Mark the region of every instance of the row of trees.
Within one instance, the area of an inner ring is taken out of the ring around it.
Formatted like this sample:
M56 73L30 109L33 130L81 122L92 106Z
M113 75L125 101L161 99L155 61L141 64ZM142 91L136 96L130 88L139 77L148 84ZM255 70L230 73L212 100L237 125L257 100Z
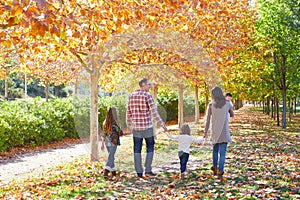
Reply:
M150 76L160 74L151 78L156 85L165 85L181 88L183 81L193 86L208 97L210 88L222 81L226 90L231 91L236 99L260 100L266 97L275 95L285 103L286 96L292 94L293 89L297 95L299 86L299 26L299 6L296 0L286 2L282 0L262 0L253 5L246 0L216 1L201 0L193 1L172 0L164 1L154 0L148 1L122 0L118 1L108 0L47 0L0 0L0 35L1 73L3 78L16 69L31 74L41 79L47 87L51 83L58 85L69 83L75 83L83 79L81 75L87 73L91 91L91 122L92 160L97 160L97 136L98 128L97 109L98 84L109 91L115 90L121 83L130 82L128 77ZM285 115L281 126L285 127ZM280 88L282 95L277 94Z

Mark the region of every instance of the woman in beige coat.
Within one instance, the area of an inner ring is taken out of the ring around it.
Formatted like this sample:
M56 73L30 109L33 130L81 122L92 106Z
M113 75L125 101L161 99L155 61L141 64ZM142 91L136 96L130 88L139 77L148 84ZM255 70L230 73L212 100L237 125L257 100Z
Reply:
M218 178L221 179L224 173L224 168L226 151L228 142L232 142L230 135L229 128L229 117L234 117L233 107L231 103L226 101L226 100L220 87L214 87L211 92L212 98L212 102L208 105L206 113L206 119L205 124L204 137L207 138L208 134L207 134L211 123L211 138L213 146L213 154L212 152L213 160L213 165L211 168L213 171L214 175L218 175Z

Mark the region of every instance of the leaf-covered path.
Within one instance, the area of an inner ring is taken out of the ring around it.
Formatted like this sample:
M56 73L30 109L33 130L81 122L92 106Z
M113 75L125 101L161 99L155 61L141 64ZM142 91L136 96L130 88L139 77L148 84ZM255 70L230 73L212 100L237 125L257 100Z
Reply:
M152 170L160 175L141 179L136 178L133 167L132 142L130 137L123 140L116 155L116 163L119 170L118 179L105 180L101 174L106 154L101 155L102 162L90 164L87 157L81 158L69 163L64 163L48 170L41 176L30 178L20 182L13 182L3 185L0 189L0 198L8 199L13 198L20 199L29 197L33 199L110 199L229 199L299 199L300 184L299 159L299 115L284 132L269 117L261 113L253 111L248 106L236 111L236 116L230 122L233 142L228 148L227 158L225 166L225 178L221 181L212 176L209 169L211 165L211 146L208 142L198 145L193 145L188 165L189 175L183 180L178 180L179 164L177 156L177 146L176 142L166 138L163 133L157 134L156 151ZM203 124L197 125L191 123L192 134L202 136ZM175 127L171 132L175 135L177 131Z

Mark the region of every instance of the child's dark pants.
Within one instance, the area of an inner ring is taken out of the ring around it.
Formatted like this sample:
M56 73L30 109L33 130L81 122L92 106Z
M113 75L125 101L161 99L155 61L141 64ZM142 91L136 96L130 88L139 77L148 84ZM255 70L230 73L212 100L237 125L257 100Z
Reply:
M180 169L181 173L184 173L186 170L187 163L189 158L189 153L186 153L182 151L179 151L178 154L180 161Z

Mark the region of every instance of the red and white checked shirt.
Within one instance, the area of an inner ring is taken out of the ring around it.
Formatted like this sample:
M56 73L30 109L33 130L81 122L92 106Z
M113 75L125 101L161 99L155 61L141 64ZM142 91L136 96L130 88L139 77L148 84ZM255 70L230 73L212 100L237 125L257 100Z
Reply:
M158 113L157 108L153 99L151 95L144 90L139 89L139 90L134 91L129 97L127 105L126 118L126 120L127 126L134 130L145 130L152 127L152 123L151 114L157 123L162 126L166 126L165 125Z

